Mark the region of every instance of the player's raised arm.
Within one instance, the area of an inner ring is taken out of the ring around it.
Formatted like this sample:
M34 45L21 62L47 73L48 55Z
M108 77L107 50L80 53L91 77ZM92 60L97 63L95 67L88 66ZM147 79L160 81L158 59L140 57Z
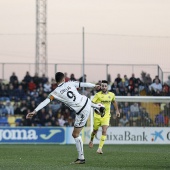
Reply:
M26 115L26 119L31 119L35 114L36 116L36 111L34 109L34 111L29 113Z
M37 112L43 108L48 104L50 103L50 102L53 98L53 96L49 96L49 98L47 98L36 107L33 112L31 112L26 115L26 119L30 119L35 115L36 115Z
M100 89L100 85L96 85L92 83L80 82L75 82L75 87L78 88L83 87L92 88L96 88L97 90Z

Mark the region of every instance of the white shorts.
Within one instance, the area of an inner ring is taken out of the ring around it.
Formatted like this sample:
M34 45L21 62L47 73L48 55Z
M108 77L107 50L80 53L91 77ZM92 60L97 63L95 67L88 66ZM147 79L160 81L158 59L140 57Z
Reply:
M89 98L88 101L84 109L78 114L76 114L74 126L75 127L79 128L84 127L87 121L91 111L91 101Z

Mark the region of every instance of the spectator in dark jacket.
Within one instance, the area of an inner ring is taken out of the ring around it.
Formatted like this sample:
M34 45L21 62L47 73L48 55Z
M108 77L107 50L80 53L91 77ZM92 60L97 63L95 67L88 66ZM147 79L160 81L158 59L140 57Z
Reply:
M16 73L14 71L10 77L10 83L13 84L15 82L13 81L18 81L18 77L14 74Z
M32 78L27 70L25 77L24 76L24 81L28 84L32 79Z

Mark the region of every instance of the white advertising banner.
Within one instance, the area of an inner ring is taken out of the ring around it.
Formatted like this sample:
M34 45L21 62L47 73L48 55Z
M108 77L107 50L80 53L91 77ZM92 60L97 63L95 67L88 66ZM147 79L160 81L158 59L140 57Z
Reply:
M107 131L107 137L105 143L106 144L170 144L170 128L166 127L122 127L109 127ZM82 132L81 135L84 142L84 144L88 144L90 140L90 136L91 132L90 127L85 127ZM69 128L67 135L66 143L71 144L75 143L75 142L72 136L72 132L73 128ZM100 140L100 135L101 137L102 132L101 128L100 128L95 138L94 139L94 144L98 144Z

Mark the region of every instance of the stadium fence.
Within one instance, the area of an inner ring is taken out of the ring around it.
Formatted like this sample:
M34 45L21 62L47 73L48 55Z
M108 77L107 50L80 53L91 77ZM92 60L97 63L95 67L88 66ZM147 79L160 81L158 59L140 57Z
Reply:
M109 74L111 83L116 77L119 72L122 77L126 74L129 78L133 72L134 73L136 77L141 78L141 72L143 71L149 74L150 74L151 78L153 78L157 75L158 75L161 81L167 80L167 74L166 72L166 77L164 77L164 73L159 65L135 64L98 64L94 63L88 64L86 62L85 67L85 73L87 76L87 81L90 82L97 82L102 79L107 79ZM23 79L27 71L29 72L31 76L35 76L35 63L0 63L0 79L6 80L9 81L9 79L13 71L18 77L20 82ZM46 76L50 78L48 79L54 78L54 73L58 71L67 72L68 76L73 73L77 79L81 77L82 75L82 64L59 63L48 63L48 73L46 73ZM98 70L100 70L100 74L98 74ZM43 75L38 75L41 76Z

